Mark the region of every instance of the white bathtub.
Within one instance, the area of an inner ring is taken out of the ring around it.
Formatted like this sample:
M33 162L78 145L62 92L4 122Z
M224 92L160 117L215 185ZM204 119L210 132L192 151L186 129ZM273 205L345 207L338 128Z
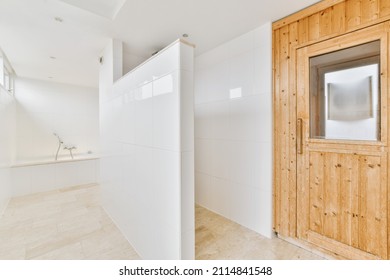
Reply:
M47 191L68 187L98 183L99 158L95 156L76 156L75 159L61 159L57 161L51 159L43 158L35 160L28 160L15 162L11 167L11 175L12 197Z

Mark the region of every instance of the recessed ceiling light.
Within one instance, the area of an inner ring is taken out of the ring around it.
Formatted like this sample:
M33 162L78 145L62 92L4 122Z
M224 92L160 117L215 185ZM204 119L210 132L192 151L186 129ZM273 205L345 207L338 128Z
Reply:
M63 22L63 19L60 17L55 17L54 20L58 22Z
M47 78L51 79L54 77L50 76Z
M185 33L181 35L185 38L189 37L190 36L186 33Z
M51 59L55 60L57 58L53 56L50 56L50 60Z

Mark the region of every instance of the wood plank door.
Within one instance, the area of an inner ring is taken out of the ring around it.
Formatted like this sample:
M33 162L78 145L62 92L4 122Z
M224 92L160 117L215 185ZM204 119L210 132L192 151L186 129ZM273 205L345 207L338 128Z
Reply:
M388 86L387 82L388 64L388 24L382 24L298 49L297 50L297 237L346 258L355 259L388 259L388 153Z

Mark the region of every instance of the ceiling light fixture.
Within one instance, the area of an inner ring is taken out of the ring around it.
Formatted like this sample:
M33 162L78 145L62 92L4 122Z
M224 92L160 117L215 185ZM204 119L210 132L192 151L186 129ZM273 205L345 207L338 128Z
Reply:
M54 20L61 23L63 22L63 19L60 17L55 17Z
M55 60L56 58L57 57L51 56L48 58Z
M50 76L47 78L51 79L54 77Z
M182 37L186 38L190 36L186 33L185 33L181 35L183 36Z

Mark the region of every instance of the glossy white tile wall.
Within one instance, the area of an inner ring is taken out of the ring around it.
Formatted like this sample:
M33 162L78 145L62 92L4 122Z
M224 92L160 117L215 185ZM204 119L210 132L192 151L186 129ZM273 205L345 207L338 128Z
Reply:
M196 202L205 207L268 237L272 236L272 95L271 87L272 71L271 61L272 53L271 24L269 23L197 57L195 61L195 157L196 183Z
M1 216L11 196L10 169L14 155L13 154L15 147L14 148L15 122L15 105L14 98L1 87L0 88L0 126L1 130L0 135L0 216Z
M112 71L116 67L115 52L120 51L112 41L103 53L105 63L101 66L100 77L100 101L101 149L102 153L100 174L105 208L142 258L147 259L194 259L194 189L193 94L193 48L180 42L176 42L114 83L110 79Z
M26 195L39 192L43 192L57 189L67 187L85 185L95 183L97 183L98 165L98 159L91 159L87 160L62 162L58 162L43 164L26 166L14 167L11 168L11 196L17 196Z
M78 148L74 151L74 154L86 154L88 150L97 154L99 151L99 131L98 90L96 89L50 82L21 78L17 78L15 82L15 92L17 117L16 162L44 158L54 158L57 148L58 143L57 138L53 135L53 131L59 134L64 142L64 145L74 145ZM60 158L69 158L69 152L65 150L60 150Z

